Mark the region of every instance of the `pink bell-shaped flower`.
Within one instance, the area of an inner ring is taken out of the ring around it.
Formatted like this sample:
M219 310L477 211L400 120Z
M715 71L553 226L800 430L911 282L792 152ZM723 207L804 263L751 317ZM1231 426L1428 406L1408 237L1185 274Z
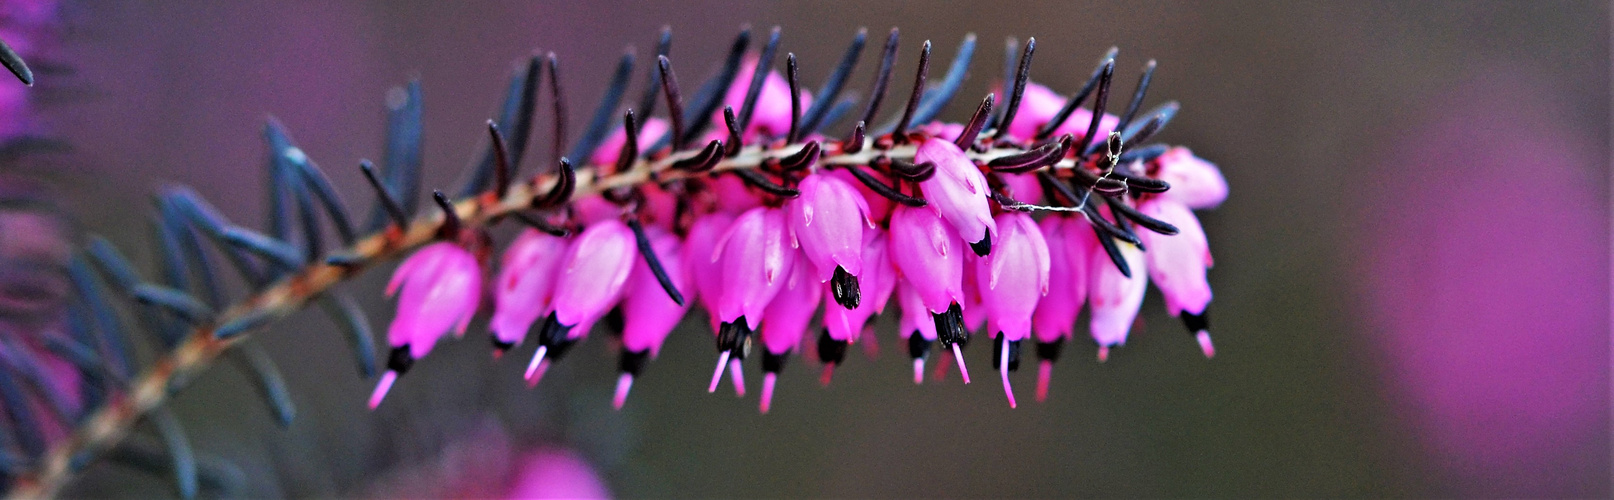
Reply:
M695 218L687 232L682 251L682 261L694 291L693 296L686 296L686 301L698 299L708 312L713 332L718 331L720 322L717 307L722 290L723 276L718 262L720 254L717 250L718 240L732 227L735 217L731 214L724 212L714 212L701 215Z
M849 308L857 308L860 298L859 276L863 273L864 228L873 227L866 201L852 186L839 179L823 175L808 175L798 186L799 196L788 203L790 229L810 267L807 274L817 283L832 282L832 295L837 303Z
M771 401L777 377L791 353L797 350L822 298L824 286L813 277L809 266L798 263L784 287L769 304L765 312L766 319L762 324L760 335L764 349L762 363L764 375L760 406L761 413L767 413L771 406Z
M968 342L968 335L962 315L964 254L962 242L952 228L933 210L903 206L894 210L890 224L890 250L893 264L920 299L921 304L931 313L936 323L935 330L944 348L951 348L960 365L962 375L968 384L968 373L962 359L960 343Z
M388 329L388 340L393 349L388 362L388 368L369 400L369 407L373 409L378 406L400 375L408 370L414 361L428 354L441 336L452 328L462 336L478 307L481 296L481 269L475 257L468 251L454 243L438 242L421 248L398 267L389 282L386 292L388 296L399 294L398 312Z
M1048 292L1050 279L1050 258L1048 246L1040 229L1030 215L1018 212L1009 212L998 215L996 220L1001 236L997 250L989 255L978 259L976 270L977 283L988 317L988 331L996 333L997 364L1010 405L1014 408L1016 404L1007 373L1017 367L1019 343L1031 335L1033 313L1040 299Z
M554 312L540 337L540 345L528 367L525 376L530 383L535 383L539 372L546 362L558 361L575 342L587 334L590 327L618 302L638 254L634 232L619 220L607 219L587 227L570 246L560 267L553 297Z
M1149 216L1171 224L1179 229L1179 234L1169 236L1147 231L1140 232L1139 236L1147 247L1148 274L1162 294L1169 314L1181 317L1194 335L1206 357L1213 357L1215 352L1208 329L1205 312L1213 296L1206 277L1206 270L1213 265L1206 237L1202 227L1188 206L1177 200L1164 197L1157 197L1141 204L1140 211Z
M937 339L936 327L929 310L924 305L923 300L915 287L904 279L899 279L895 291L901 310L899 325L899 336L907 341L909 354L913 364L914 384L923 383L924 363L932 343Z
M1057 361L1065 341L1071 337L1079 313L1086 300L1089 283L1091 252L1103 252L1093 231L1084 221L1073 217L1049 216L1039 223L1048 246L1051 278L1048 293L1042 297L1032 318L1033 332L1037 342L1037 351L1040 359L1036 395L1038 401L1046 400L1051 374L1052 364Z
M489 322L497 355L522 342L534 322L552 311L553 292L560 264L569 246L569 240L526 228L505 251L494 286L495 310Z
M1147 262L1143 251L1126 242L1114 242L1130 268L1131 277L1123 275L1103 249L1091 253L1089 258L1090 280L1089 293L1090 315L1090 334L1099 346L1099 361L1107 360L1110 348L1124 344L1141 306L1148 280Z
M639 259L634 264L625 289L621 304L623 318L622 349L619 365L620 374L613 404L615 408L621 408L635 378L649 359L655 358L668 335L678 324L689 308L689 297L695 292L683 265L680 241L675 235L656 227L646 227L645 232L662 268L675 288L686 297L685 305L680 305L670 297L644 258Z
M708 392L715 390L725 363L729 364L730 371L735 380L737 393L743 394L743 378L739 363L748 349L751 333L760 326L767 306L784 287L794 269L798 253L789 242L787 217L782 209L757 207L740 215L717 245L722 282L717 304L718 317L721 323L718 333L719 362Z
M834 366L843 362L847 345L858 340L869 318L883 311L896 286L897 277L888 254L888 236L878 229L868 229L865 233L865 244L862 250L863 272L860 282L862 289L861 301L857 307L849 309L837 303L826 303L823 318L824 330L818 342L818 353L820 361L826 365L823 380L827 382ZM932 324L932 337L935 328Z
M933 137L918 145L915 162L920 163L934 163L936 172L928 179L920 182L921 190L931 210L947 222L977 255L985 255L990 252L993 238L997 232L988 201L989 189L986 178L975 164L951 141Z
M1188 148L1179 146L1171 148L1154 161L1158 167L1154 177L1169 183L1171 188L1158 196L1178 200L1191 209L1204 209L1215 208L1227 198L1229 189L1226 180L1215 165L1196 156Z

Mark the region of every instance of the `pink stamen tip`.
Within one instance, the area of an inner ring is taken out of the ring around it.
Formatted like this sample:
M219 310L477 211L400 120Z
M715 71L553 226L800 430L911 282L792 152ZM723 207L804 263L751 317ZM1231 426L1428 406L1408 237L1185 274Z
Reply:
M769 413L771 406L771 399L772 399L777 377L777 373L766 373L763 382L760 406L760 413L765 414Z
M632 375L628 373L622 373L619 377L613 400L613 408L619 411L624 405L634 380Z
M917 358L913 360L913 367L914 383L917 385L921 385L924 379L924 358Z
M547 346L539 346L537 349L533 358L529 363L524 373L524 378L528 381L529 385L536 384L535 375L538 371L540 366L543 362L547 351Z
M492 358L495 362L499 361L502 357L504 353L502 350L496 349L492 349Z
M527 387L530 389L536 387L545 375L551 364L549 361L545 360L539 364L532 377L526 379Z
M967 366L964 361L962 356L961 349L958 344L954 343L952 347L954 358L959 367L961 376L965 384L970 384L971 381Z
M831 363L824 366L820 379L821 385L827 387L830 383L832 381L835 364Z
M1098 351L1097 357L1099 362L1104 362L1108 359L1110 350L1108 346L1099 346Z
M726 350L720 353L715 370L709 385L708 393L714 393L719 385L724 370L728 363L730 352Z
M368 406L370 410L375 410L388 393L398 378L398 373L390 370L385 372L372 394L368 402Z
M744 376L743 367L739 359L730 359L728 365L731 378L735 391L737 397L744 397L746 392L746 386Z
M1039 370L1037 387L1036 392L1036 400L1040 403L1046 401L1051 378L1052 362L1048 360L1042 360L1039 364Z
M1017 407L1017 402L1009 378L1008 361L1009 349L1003 349L999 361L1001 378L1004 390L1011 408L1012 409Z
M1214 358L1215 354L1215 348L1212 342L1209 332L1203 330L1196 333L1196 338L1206 358Z

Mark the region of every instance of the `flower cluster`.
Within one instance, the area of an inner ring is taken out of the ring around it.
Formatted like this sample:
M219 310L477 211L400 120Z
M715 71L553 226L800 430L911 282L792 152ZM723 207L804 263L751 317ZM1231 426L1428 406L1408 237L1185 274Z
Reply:
M966 124L931 121L939 109L924 82L930 43L923 48L915 91L900 119L885 127L870 128L889 77L897 37L893 30L866 114L843 139L819 133L845 77L846 64L826 83L817 102L798 84L794 54L788 57L786 74L771 70L778 32L761 52L732 67L721 110L686 112L666 56L651 77L670 107L669 118L638 121L629 110L617 130L588 152L589 164L576 169L564 162L552 190L570 189L580 169L601 180L647 172L645 180L555 197L524 218L531 226L507 246L488 282L494 301L489 327L496 356L531 339L538 345L525 373L532 385L603 319L620 342L619 380L614 403L620 409L633 383L689 309L698 303L710 319L718 360L707 391L716 391L726 370L737 394L745 394L742 362L759 350L764 377L760 409L768 412L777 378L790 356L810 352L822 363L825 383L853 343L873 341L869 323L896 297L903 338L919 384L933 349L950 354L966 384L970 379L962 351L975 333L986 333L1009 404L1017 404L1008 374L1019 367L1021 342L1033 338L1040 361L1036 398L1045 399L1052 369L1085 304L1101 361L1126 341L1151 280L1162 293L1169 314L1181 317L1207 357L1214 355L1205 314L1212 295L1205 276L1211 262L1206 237L1192 210L1214 208L1228 195L1219 170L1183 147L1139 146L1168 121L1178 108L1172 102L1136 118L1155 64L1149 63L1131 104L1120 115L1105 113L1115 55L1108 54L1082 92L1068 99L1026 78L1035 39L1028 40L1013 81L1004 81L1009 105L998 115L990 94ZM375 407L400 374L451 329L461 336L480 306L488 258L478 258L487 238L452 231L408 258L395 272L387 293L399 293L399 313L388 332L394 352L370 405ZM690 122L726 124L699 135ZM508 175L502 153L497 161L501 184ZM803 347L817 317L817 342ZM1096 90L1091 110L1080 106ZM959 57L974 50L969 38ZM504 147L494 126L492 143ZM452 223L453 205L442 205Z

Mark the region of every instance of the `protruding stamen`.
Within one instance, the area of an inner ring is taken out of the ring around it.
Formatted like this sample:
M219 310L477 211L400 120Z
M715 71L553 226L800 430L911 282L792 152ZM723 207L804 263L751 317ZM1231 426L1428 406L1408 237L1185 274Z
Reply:
M731 358L728 363L730 377L737 397L744 397L746 390L746 386L744 376L743 367L740 360Z
M378 384L373 391L368 403L368 408L372 410L376 409L389 392L392 387L395 383L398 377L397 371L388 370L383 375Z
M1051 377L1051 373L1053 366L1053 361L1044 359L1039 362L1039 366L1036 393L1036 401L1040 403L1045 402L1047 398Z
M548 346L539 345L534 356L527 366L524 375L524 379L531 383L535 382L535 376L544 360L548 350Z
M1214 358L1215 354L1215 349L1209 332L1201 330L1195 334L1196 339L1202 350L1202 351L1206 358Z
M923 357L913 358L913 380L916 385L921 385L924 379L924 368L925 360Z
M1011 349L1009 348L1007 337L999 341L1004 344L998 360L1002 383L1004 390L1011 408L1017 408L1017 403L1009 378L1009 358Z
M719 357L712 377L708 389L708 393L714 393L719 385L723 373L728 364L731 353L729 350L724 350L719 353Z
M1109 357L1110 351L1110 346L1100 345L1097 352L1097 358L1099 362L1106 362Z
M904 142L907 131L925 89L925 84L928 73L928 67L931 43L927 40L923 45L913 88L906 108L893 133L893 137L900 142Z
M831 363L829 364L825 364L821 372L820 379L821 386L827 387L833 379L833 375L836 364Z
M951 347L955 360L958 364L961 376L965 384L969 384L971 381L967 367L962 356L960 344L954 343Z
M613 400L613 408L619 411L623 407L634 380L633 374L623 373L619 375Z
M777 378L777 373L765 373L764 377L759 409L761 414L765 414L769 413L771 406L771 400L773 396Z
M1010 124L1017 113L1024 90L1029 78L1029 67L1035 47L1035 37L1028 38L1018 61L1018 68L1013 81L1013 90L1008 94L1009 100L1003 116L998 122L998 131L994 134L993 139L998 140L1006 136ZM1005 85L1010 84L1006 80Z

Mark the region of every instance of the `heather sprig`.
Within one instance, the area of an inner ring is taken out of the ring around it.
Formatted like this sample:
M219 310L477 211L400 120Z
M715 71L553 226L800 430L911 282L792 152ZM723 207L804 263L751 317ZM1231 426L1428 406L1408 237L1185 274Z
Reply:
M94 237L73 269L79 300L96 313L69 351L116 396L77 420L77 431L45 452L7 458L15 496L51 496L93 457L114 447L141 416L151 416L166 439L182 494L195 494L198 467L166 400L221 355L239 352L283 422L295 414L273 361L248 343L251 334L316 302L335 319L352 343L360 376L382 375L368 405L374 409L446 332L467 335L474 318L486 313L495 358L530 339L536 346L525 376L534 385L601 321L621 337L616 408L686 312L698 304L710 317L719 357L708 391L716 391L725 369L743 396L742 363L760 341L765 375L760 409L770 411L776 381L822 311L815 350L825 382L870 321L895 296L917 384L936 340L969 382L963 350L984 322L1008 402L1016 405L1009 373L1018 367L1020 342L1033 337L1040 360L1037 400L1046 398L1051 368L1085 303L1101 359L1126 339L1151 277L1209 357L1213 352L1206 321L1208 249L1193 210L1216 206L1228 193L1218 170L1183 148L1146 144L1179 110L1174 102L1140 113L1155 65L1151 60L1121 115L1108 114L1116 52L1111 48L1079 92L1067 99L1029 80L1036 39L1010 43L1003 99L987 94L965 124L938 123L968 74L977 42L966 36L939 84L929 83L930 41L922 43L907 100L896 112L881 114L901 50L895 28L883 43L878 68L861 105L846 88L867 40L861 30L816 92L803 87L795 54L785 53L783 74L776 69L782 33L775 27L754 56L749 29L736 36L718 71L686 96L669 54L670 31L663 31L637 107L622 108L637 60L625 52L585 130L569 145L558 59L552 52L516 64L503 103L453 199L434 190L434 209L420 211L423 130L420 85L414 82L389 92L387 136L380 168L359 159L376 206L360 225L339 192L279 123L268 123L269 219L261 231L231 221L188 188L172 187L156 195L161 280L148 280L108 242ZM400 301L385 337L391 350L379 370L369 321L340 284L371 267L404 256L386 290ZM553 115L549 161L524 176L522 169L545 88ZM151 330L163 352L137 375L125 331ZM219 255L250 287L233 295L219 283ZM502 251L487 230L508 221L525 227ZM124 324L112 305L121 301L138 320L136 329ZM856 117L843 135L825 131ZM495 298L490 312L480 298L488 288Z

